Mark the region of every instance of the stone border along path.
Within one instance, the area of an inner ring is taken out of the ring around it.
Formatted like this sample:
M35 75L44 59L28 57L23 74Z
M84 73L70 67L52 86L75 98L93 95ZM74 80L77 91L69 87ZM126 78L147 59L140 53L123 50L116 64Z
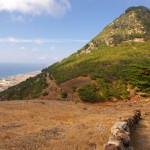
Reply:
M141 118L141 114L140 110L134 110L134 114L123 119L119 122L116 122L114 126L111 129L111 135L110 135L108 143L104 146L104 150L133 150L133 147L131 145L130 134L132 130L133 130L135 126L139 121Z

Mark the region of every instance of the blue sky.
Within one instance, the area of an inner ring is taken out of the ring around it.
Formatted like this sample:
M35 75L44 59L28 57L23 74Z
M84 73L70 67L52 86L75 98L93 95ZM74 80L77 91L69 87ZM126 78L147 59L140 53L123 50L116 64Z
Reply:
M77 51L100 32L104 27L125 11L128 7L135 6L145 6L150 8L150 0L0 0L0 63L30 63L51 64L64 58Z

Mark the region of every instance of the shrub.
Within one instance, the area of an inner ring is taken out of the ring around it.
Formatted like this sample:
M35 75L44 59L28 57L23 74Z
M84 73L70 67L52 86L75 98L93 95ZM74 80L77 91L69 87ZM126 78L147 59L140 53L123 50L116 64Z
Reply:
M94 102L98 101L97 88L95 84L93 84L89 83L85 85L78 89L78 93L81 100L88 102Z
M125 84L122 80L118 80L111 82L107 80L99 79L97 79L97 83L98 89L100 92L101 99L102 97L105 100L111 100L112 98L113 97L117 99L121 99L120 98L124 99L128 99L128 94L129 94L127 90L127 88Z
M149 65L145 66L140 65L136 64L135 64L131 66L132 67L127 70L129 72L127 73L131 75L129 76L128 77L130 81L130 83L133 87L137 87L141 91L145 93L146 91L146 93L150 93L150 69Z
M67 98L68 94L66 91L62 91L61 94L61 98Z
M48 91L43 91L45 92L41 95L46 96L50 93Z
M128 93L127 88L125 84L122 80L119 80L118 83L119 90L118 88L119 92L120 96L121 94L122 99L126 99L124 100L128 99L129 91Z
M114 45L120 44L123 40L124 40L122 35L114 35L112 36Z
M76 92L77 87L76 86L72 86L72 88L71 86L72 92Z

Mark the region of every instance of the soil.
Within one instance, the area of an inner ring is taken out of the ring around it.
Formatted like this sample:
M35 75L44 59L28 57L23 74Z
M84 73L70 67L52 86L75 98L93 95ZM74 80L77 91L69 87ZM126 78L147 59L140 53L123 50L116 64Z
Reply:
M67 101L56 101L42 100L20 101L10 101L0 102L0 150L103 150L103 146L107 143L110 133L110 129L113 124L121 118L132 113L134 109L139 108L142 112L142 119L136 128L132 137L132 142L135 150L150 150L150 103L149 99L137 101L133 100L126 102L110 102L90 104L86 103L79 102L79 103Z
M133 145L134 149L137 150L150 150L150 103L149 103L145 106L147 107L142 107L141 109L143 114L142 117L141 121L139 123L136 127L133 133L132 135L131 133L131 138Z
M40 99L53 100L51 99L56 100L62 100L61 97L61 93L62 91L66 91L67 93L67 99L65 100L71 101L69 100L74 101L80 101L80 99L78 95L77 89L82 86L86 84L87 83L92 83L96 81L92 81L89 77L78 77L74 79L72 79L63 83L59 85L56 84L54 80L49 80L51 79L47 78L48 87L47 88L43 90L43 93L46 91L48 91L48 95L44 96L43 95L43 94L41 95ZM75 89L75 91L73 91L72 87L76 88Z

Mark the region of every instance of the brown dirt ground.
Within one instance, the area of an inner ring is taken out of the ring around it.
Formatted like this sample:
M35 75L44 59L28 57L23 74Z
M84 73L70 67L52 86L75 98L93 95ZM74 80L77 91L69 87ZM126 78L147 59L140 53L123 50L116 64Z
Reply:
M94 104L80 103L61 101L36 100L26 101L14 101L0 102L0 150L103 150L103 146L107 143L110 133L110 129L112 125L122 117L132 113L135 108L140 108L143 114L143 118L137 127L132 137L133 144L136 150L150 150L150 103L147 98L147 100L135 102L135 101L124 102L106 103L98 103Z
M96 81L92 81L89 77L78 77L74 79L72 79L63 83L58 86L55 82L54 80L49 80L49 78L47 78L48 87L47 88L43 90L43 94L45 90L46 91L50 92L49 93L49 94L45 96L41 96L40 98L42 99L51 100L51 99L56 100L61 100L61 91L66 91L68 94L67 99L65 99L69 101L71 98L71 101L80 101L80 99L77 92L78 91L74 92L72 91L72 87L76 87L77 89L82 86L86 84L87 83L95 82Z
M134 150L150 150L150 103L145 104L147 105L141 105L142 115L143 113L141 121L139 123L136 127L133 133L134 134L131 134L132 143L133 143Z

